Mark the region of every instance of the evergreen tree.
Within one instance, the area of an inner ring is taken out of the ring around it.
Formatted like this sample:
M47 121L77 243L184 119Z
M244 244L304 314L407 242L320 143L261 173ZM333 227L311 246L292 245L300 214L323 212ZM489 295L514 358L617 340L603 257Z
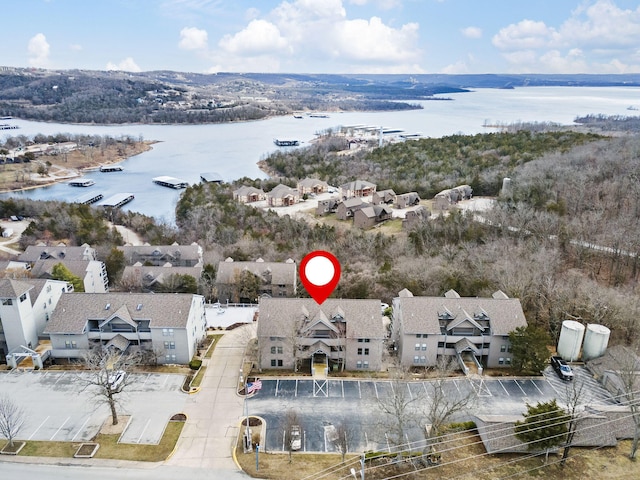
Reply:
M558 406L555 399L548 402L540 402L536 405L531 405L527 403L527 413L523 414L525 420L516 422L514 429L516 437L521 441L526 444L528 449L532 451L547 451L556 446L564 444L568 430L568 417L566 412Z
M84 292L84 287L82 279L80 277L76 276L62 263L57 263L52 269L52 278L56 280L61 280L66 281L72 284L75 292Z
M509 333L509 337L511 344L513 357L512 364L515 369L520 372L526 372L539 373L546 367L550 354L547 347L551 342L551 338L547 332L538 327L529 325L525 327L519 327Z

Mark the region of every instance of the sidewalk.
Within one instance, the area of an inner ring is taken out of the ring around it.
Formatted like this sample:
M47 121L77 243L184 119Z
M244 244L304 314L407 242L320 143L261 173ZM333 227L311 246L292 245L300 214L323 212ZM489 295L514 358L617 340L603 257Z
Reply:
M212 359L204 359L207 369L198 393L189 397L185 409L188 418L173 455L165 464L168 465L220 471L238 472L239 470L233 459L232 452L238 437L240 422L243 416L243 398L237 395L237 387L246 343L249 337L248 329L255 329L254 325L249 324L225 333L216 346Z

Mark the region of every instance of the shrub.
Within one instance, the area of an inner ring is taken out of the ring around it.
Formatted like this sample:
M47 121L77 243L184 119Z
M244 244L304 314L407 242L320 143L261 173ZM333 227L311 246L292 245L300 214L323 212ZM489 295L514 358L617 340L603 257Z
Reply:
M189 367L193 370L197 370L201 367L202 363L202 360L200 359L192 359L189 364Z

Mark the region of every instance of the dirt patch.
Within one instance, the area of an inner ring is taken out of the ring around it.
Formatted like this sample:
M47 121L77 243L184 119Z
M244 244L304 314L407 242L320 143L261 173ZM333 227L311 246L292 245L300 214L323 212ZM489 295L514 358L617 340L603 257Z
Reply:
M99 434L110 435L119 435L123 433L127 426L131 417L130 415L118 415L118 423L115 425L113 425L111 416L104 422L100 430Z

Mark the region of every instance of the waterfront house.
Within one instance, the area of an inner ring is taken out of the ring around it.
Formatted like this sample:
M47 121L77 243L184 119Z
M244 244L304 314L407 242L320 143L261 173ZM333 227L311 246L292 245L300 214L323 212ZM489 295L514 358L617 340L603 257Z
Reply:
M327 182L318 179L310 178L306 178L297 182L297 187L298 191L301 197L306 194L319 194L327 192L329 187Z
M393 301L393 340L398 349L399 359L402 365L424 367L435 366L439 357L450 357L456 360L464 371L464 361L469 361L481 368L508 367L511 363L511 347L508 334L519 327L525 327L527 323L519 299L508 298L502 291L495 292L491 298L461 297L453 290L448 291L443 297L414 297L406 288Z
M257 330L260 368L313 372L321 369L320 373L331 371L354 370L380 371L383 367L382 360L386 331L381 313L379 300L345 299L328 299L319 306L313 299L285 299L265 298L260 300L259 316Z
M345 220L352 219L355 212L360 209L370 205L369 203L364 201L358 197L354 197L343 201L339 203L336 209L336 218L340 220Z
M340 186L340 194L344 201L345 200L354 197L369 197L373 195L376 191L376 184L367 181L361 180L354 180L354 181L344 184Z
M45 330L51 341L51 355L53 359L78 360L92 347L100 346L117 349L122 352L141 353L150 363L173 364L188 364L196 352L198 345L206 336L206 324L204 297L199 295L170 293L162 294L107 293L103 294L71 293L62 295Z
M273 297L290 297L295 296L297 283L297 269L295 263L291 258L284 262L266 262L260 258L255 261L235 261L231 258L227 258L224 262L219 262L216 279L216 285L217 295L220 302L232 302L255 303L257 298L265 295ZM250 291L251 295L247 296Z
M260 189L250 186L243 186L233 191L233 199L238 201L242 203L251 203L267 199L264 191Z
M420 198L416 191L402 194L396 196L395 204L397 208L405 208L411 206L415 206L419 204Z
M354 211L353 217L354 225L355 226L362 229L368 229L381 222L388 220L392 218L392 213L389 207L382 205L369 205Z
M272 207L287 206L294 205L300 201L300 194L297 190L286 185L280 184L267 193L267 204Z
M8 279L0 279L0 362L7 360L15 367L21 359L19 354L23 347L35 351L40 341L48 338L43 332L62 294L73 291L73 286L65 281L42 279L21 278L20 280ZM10 358L18 352L17 359Z
M164 266L168 264L175 267L192 267L203 264L203 249L195 242L189 245L180 245L176 243L169 245L128 245L116 247L123 253L125 261L127 265L134 265L138 263L155 266Z

